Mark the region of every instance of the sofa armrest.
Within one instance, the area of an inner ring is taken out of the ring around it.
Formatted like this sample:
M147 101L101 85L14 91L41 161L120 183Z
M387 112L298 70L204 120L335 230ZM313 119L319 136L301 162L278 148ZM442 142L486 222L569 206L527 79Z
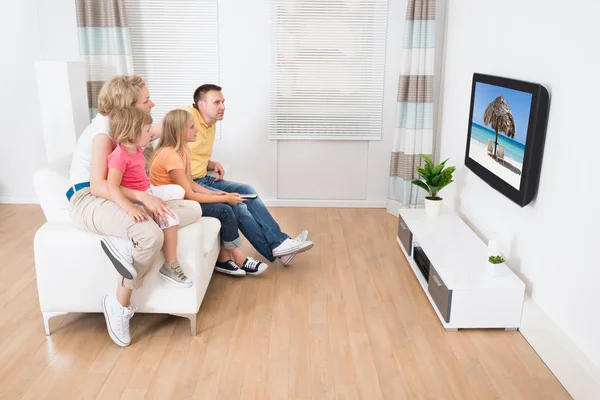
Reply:
M70 206L65 194L68 189L69 182L68 181L69 172L72 156L68 155L60 158L50 164L35 172L33 176L33 182L38 200L48 221L55 220L64 221Z

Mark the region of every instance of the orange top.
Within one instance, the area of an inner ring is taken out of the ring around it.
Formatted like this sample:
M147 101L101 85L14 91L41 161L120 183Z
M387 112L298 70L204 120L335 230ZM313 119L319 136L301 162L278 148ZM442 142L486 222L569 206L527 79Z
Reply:
M168 172L175 169L182 169L187 172L190 168L189 163L189 159L186 153L182 155L175 151L173 147L170 146L159 149L154 156L149 171L149 176L152 184L156 186L169 185L167 184L174 184Z

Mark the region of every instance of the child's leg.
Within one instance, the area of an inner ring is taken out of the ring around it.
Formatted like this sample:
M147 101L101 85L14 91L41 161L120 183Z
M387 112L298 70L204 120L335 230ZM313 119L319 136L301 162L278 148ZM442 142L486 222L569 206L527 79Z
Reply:
M164 236L163 252L164 256L165 262L170 263L177 263L177 257L176 253L177 247L177 240L178 226L172 226L163 230Z
M266 264L245 256L241 248L241 240L238 231L237 219L231 206L223 203L214 203L212 204L202 204L204 216L213 216L218 218L221 223L221 238L223 243L222 247L233 255L235 264L247 274L258 275L268 269ZM218 265L218 268L225 267Z
M232 255L231 255L230 251L221 246L218 258L219 263L220 262L225 262L232 259Z
M238 248L231 249L230 252L233 257L234 261L238 266L242 266L244 263L246 259L246 257L243 251L242 251L241 247L236 247Z
M159 272L160 276L172 283L178 286L186 288L192 286L193 282L186 276L178 262L176 253L177 249L177 234L178 226L174 226L164 229L164 240L163 251L165 262Z
M224 249L230 251L241 246L241 239L238 232L238 226L236 218L231 207L224 203L204 203L206 204L201 204L203 217L213 217L218 219L221 223L221 238Z
M158 197L165 201L175 200L182 199L185 193L181 187L177 185L154 186L150 185L152 186L145 192L153 196ZM179 225L179 219L174 212L174 217L169 216L171 215L165 214L167 220L165 221L159 219L159 223L160 228L164 230L164 229ZM183 191L183 195L179 198L174 198L180 195L180 191ZM173 211L169 209L171 212Z

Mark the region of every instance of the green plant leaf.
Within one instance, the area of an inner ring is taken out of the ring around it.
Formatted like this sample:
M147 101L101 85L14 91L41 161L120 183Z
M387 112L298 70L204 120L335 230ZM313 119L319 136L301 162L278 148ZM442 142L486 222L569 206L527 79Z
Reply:
M423 189L427 192L430 193L430 189L427 185L427 184L420 180L412 180L411 183Z
M432 173L437 175L438 173L439 175L444 166L443 164L439 164L433 168Z
M430 172L423 168L419 167L416 168L417 172L422 176L420 177L426 178L430 176Z
M495 264L500 264L504 262L505 261L502 257L497 255L498 256L489 256L488 260L489 260L490 263Z
M424 154L420 154L420 156L425 162L427 164L433 165L433 163L432 159L428 156Z

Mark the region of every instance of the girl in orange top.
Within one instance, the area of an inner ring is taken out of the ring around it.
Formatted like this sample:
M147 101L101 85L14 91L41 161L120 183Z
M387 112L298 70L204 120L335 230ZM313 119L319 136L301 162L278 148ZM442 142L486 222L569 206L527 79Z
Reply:
M221 223L221 239L223 243L215 269L220 272L233 275L259 275L267 269L267 265L250 257L246 257L241 248L241 239L238 232L238 224L232 206L244 201L238 194L209 190L192 181L190 163L190 151L187 143L196 141L197 130L193 118L186 110L176 109L166 114L162 122L162 136L150 164L150 179L153 185L160 185L177 184L185 190L185 199L194 200L201 204L203 217L217 217Z

